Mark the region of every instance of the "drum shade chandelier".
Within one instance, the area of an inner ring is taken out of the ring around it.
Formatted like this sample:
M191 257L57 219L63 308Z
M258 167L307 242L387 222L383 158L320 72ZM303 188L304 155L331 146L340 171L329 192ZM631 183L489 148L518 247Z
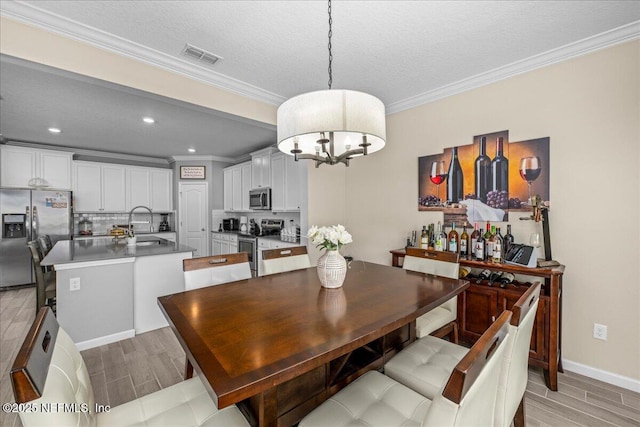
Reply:
M385 107L379 99L366 93L349 90L332 90L332 56L331 45L332 29L331 0L328 3L329 27L328 39L329 61L328 74L329 72L328 90L315 91L296 96L282 103L277 111L277 137L279 150L290 155L294 155L296 162L300 159L314 160L316 168L323 164L334 165L340 163L349 166L350 159L377 151L384 147L386 138Z

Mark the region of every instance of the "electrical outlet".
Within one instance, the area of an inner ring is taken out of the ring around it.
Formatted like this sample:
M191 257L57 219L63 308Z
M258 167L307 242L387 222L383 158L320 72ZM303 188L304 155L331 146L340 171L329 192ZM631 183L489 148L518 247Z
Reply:
M594 323L594 327L593 336L594 338L606 341L607 339L607 326Z
M80 290L80 278L71 278L70 281L70 291L73 291Z

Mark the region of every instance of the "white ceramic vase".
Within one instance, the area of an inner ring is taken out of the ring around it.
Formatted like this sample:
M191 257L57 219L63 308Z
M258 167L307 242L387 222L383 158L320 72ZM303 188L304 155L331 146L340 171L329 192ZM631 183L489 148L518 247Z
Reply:
M323 287L328 288L338 288L342 286L346 275L347 267L346 261L342 255L340 254L338 250L326 250L324 254L318 259L317 270L318 276Z

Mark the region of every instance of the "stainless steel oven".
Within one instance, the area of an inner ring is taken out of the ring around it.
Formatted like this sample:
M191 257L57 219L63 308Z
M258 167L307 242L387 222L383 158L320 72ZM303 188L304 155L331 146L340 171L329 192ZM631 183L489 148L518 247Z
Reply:
M258 258L257 249L257 238L253 236L242 235L238 235L238 252L248 252L249 263L254 277L257 275L257 262Z

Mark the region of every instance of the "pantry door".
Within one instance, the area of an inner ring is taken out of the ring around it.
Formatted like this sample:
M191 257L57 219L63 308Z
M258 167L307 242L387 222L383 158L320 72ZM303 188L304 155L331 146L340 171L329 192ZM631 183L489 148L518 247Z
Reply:
M208 256L208 237L209 233L208 218L208 183L204 182L194 183L189 183L179 182L179 206L180 244L195 248L194 257Z

